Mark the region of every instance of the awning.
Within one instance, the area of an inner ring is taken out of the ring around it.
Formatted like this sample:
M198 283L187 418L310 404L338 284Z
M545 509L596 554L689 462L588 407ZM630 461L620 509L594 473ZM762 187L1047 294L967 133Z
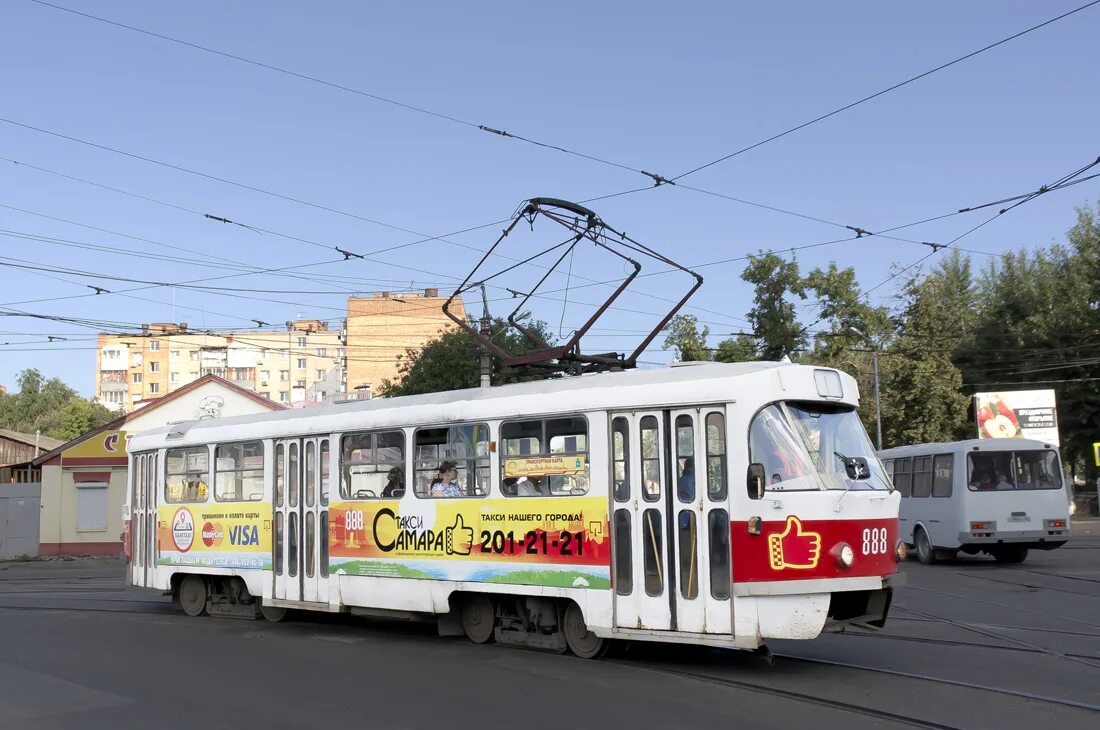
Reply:
M111 480L111 472L73 472L73 476L74 482L78 484L85 483L105 483L109 484Z

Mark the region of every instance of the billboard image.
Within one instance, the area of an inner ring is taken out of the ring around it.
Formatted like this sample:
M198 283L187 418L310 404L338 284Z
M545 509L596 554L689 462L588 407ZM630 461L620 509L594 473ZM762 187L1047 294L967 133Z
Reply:
M979 438L1029 438L1059 446L1059 440L1054 390L1031 390L990 393L978 393L974 396Z

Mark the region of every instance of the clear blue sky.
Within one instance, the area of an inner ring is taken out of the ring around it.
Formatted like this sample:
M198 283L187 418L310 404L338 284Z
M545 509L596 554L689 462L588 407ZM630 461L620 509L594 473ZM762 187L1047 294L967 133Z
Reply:
M679 173L1075 7L1085 0L897 3L603 2L531 3L173 2L58 0L59 4L667 176ZM642 186L647 180L635 173L546 150L19 0L7 0L0 11L0 67L5 68L1 116L435 236L508 217L524 198L543 195L579 200ZM685 179L687 184L876 231L1034 188L1100 155L1096 69L1100 67L1099 5L885 96ZM216 255L265 266L291 266L340 258L316 249L0 161L0 203L189 249L193 255L0 207L0 229L104 246L101 252L0 235L0 255L40 264L163 281L202 279L229 271L132 257L129 249L206 261ZM355 260L301 270L309 275L351 277L343 284L254 275L213 283L259 289L328 290L325 295L249 293L246 300L181 289L160 289L137 292L145 301L110 295L21 304L12 302L86 294L88 282L115 290L128 285L53 273L67 282L5 267L0 305L37 313L132 323L172 320L221 328L302 316L339 317L345 291L453 284L475 261L471 250L435 241L377 256L392 265ZM415 240L417 236L303 206L0 123L0 156L303 238L364 252ZM844 237L842 229L665 186L592 204L607 222L688 265ZM17 372L32 365L90 395L94 384L94 328L0 316L0 365L0 383L10 386ZM1100 180L1034 200L959 243L989 253L1062 241L1078 207L1098 200ZM928 252L923 246L871 238L799 252L804 271L833 260L853 267L866 288ZM605 319L586 349L628 349L677 289L672 277L651 277ZM739 278L743 263L701 268L706 282L692 302L717 338L741 327L753 293ZM943 242L981 221L976 213L909 230L907 237ZM618 270L578 254L573 273L599 279ZM459 243L485 249L496 232L492 228L453 237ZM542 299L534 314L558 327L563 303ZM573 303L564 314L566 329L584 319L585 305ZM598 302L599 288L571 293L570 301ZM655 348L645 360L661 362L669 356ZM46 333L71 340L40 345ZM893 283L873 296L894 294Z

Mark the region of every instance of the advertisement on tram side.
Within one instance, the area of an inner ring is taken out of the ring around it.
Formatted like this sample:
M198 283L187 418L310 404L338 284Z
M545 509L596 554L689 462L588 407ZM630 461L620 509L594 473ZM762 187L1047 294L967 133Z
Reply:
M272 529L270 512L257 505L237 504L219 505L189 504L162 505L157 509L157 565L249 569L270 569L272 565Z
M1049 389L975 394L975 411L979 438L1023 438L1032 439L1059 446L1055 390Z
M329 574L420 578L594 589L610 589L610 541L605 497L536 497L523 499L452 500L379 500L336 503L330 506L329 533Z

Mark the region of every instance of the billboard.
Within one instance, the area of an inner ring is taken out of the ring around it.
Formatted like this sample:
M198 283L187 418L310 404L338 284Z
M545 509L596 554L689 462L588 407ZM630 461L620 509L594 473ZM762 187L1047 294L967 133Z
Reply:
M974 394L979 438L1028 438L1059 445L1055 396L1055 390L1030 390Z

